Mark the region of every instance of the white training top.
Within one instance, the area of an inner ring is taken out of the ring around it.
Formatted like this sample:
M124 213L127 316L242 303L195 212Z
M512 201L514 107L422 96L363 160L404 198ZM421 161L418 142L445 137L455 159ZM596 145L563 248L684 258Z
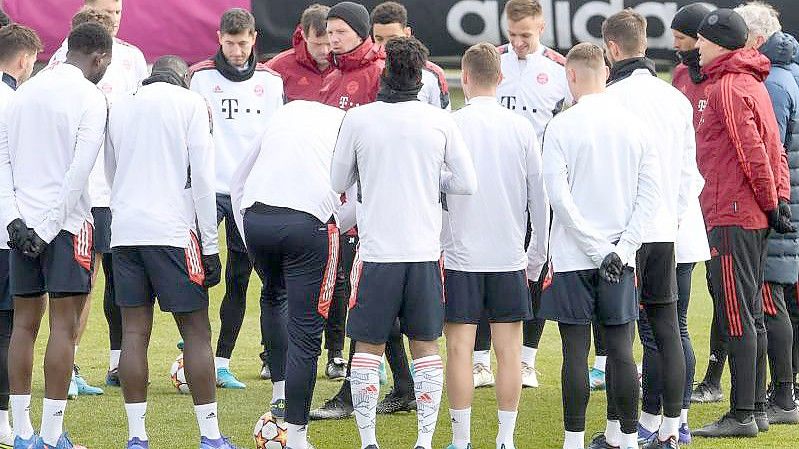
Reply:
M705 182L697 169L695 133L693 125L693 109L685 95L668 83L651 74L647 69L637 69L629 76L608 86L607 92L615 97L640 120L644 137L655 150L659 160L661 197L655 217L648 222L645 230L643 242L675 242L678 234L678 224L685 215L690 203L696 200Z
M582 96L574 106L556 116L549 124L544 143L544 178L553 211L551 242L552 267L555 273L599 268L606 255L615 251L625 264L634 267L636 252L643 241L646 224L652 220L659 200L659 171L657 155L640 131L641 126L637 118L614 97L606 93Z
M289 103L276 111L269 123L257 151L257 157L248 176L244 181L240 211L246 209L257 202L268 205L288 208L308 213L326 223L341 204L340 195L333 191L330 181L331 164L339 128L345 114L343 110L315 102L297 100Z
M676 244L676 260L677 264L688 263L702 262L710 259L710 252L705 223L701 210L698 195L694 200L690 202L687 210L679 226Z
M200 93L209 103L213 118L213 136L215 147L216 177L215 188L217 193L230 194L230 184L235 171L246 157L260 144L259 140L272 114L283 105L283 84L281 76L259 64L251 78L245 81L235 82L227 79L214 67L212 61L207 61L192 75L191 90Z
M60 64L46 68L34 77L22 84L8 105L0 125L0 204L4 227L16 218L20 218L46 242L50 243L62 229L76 235L87 221L91 222L90 203L87 188L88 178L103 141L108 110L106 100L100 90L85 78L81 69L69 64Z
M137 90L140 84L149 74L147 63L143 54L137 47L118 38L114 38L112 59L105 74L97 86L105 94L110 106L114 104L116 98L132 94ZM102 149L89 178L89 192L92 207L110 207L110 188L107 183L104 171L104 153ZM68 41L65 39L61 46L51 58L49 63L51 65L65 62L68 49Z
M503 106L521 115L530 121L534 127L540 142L547 124L552 118L559 103L571 104L572 100L565 72L565 58L558 53L542 45L537 50L521 60L509 44L499 47L501 54L501 67L503 78L497 90L497 96Z
M4 82L0 80L0 115L1 117L15 92L11 87ZM8 250L8 242L9 238L5 229L0 230L0 250ZM0 70L0 77L1 79L4 73ZM0 205L0 207L6 207L5 203Z
M473 272L506 272L527 269L528 259L524 246L529 213L533 230L531 242L532 252L538 262L537 269L539 273L546 260L549 218L549 206L544 189L540 148L532 125L523 118L499 105L496 97L477 97L469 100L468 105L453 114L474 162L479 190L473 195L451 195L446 198L447 213L444 225L443 240L446 269Z
M108 181L111 186L112 232L111 246L168 246L180 248L189 248L192 232L200 237L203 255L218 254L218 245L215 192L213 188L214 170L213 146L210 134L210 117L206 103L201 96L184 88L164 82L155 82L141 87L135 95L119 99L110 112L105 161Z
M349 110L342 123L333 159L331 178L333 189L342 194L353 184L358 183L357 206L357 220L360 240L359 253L361 260L368 262L419 262L439 260L441 255L440 237L442 220L441 192L452 194L473 194L477 187L476 175L469 152L450 113L418 101L391 103L379 101Z

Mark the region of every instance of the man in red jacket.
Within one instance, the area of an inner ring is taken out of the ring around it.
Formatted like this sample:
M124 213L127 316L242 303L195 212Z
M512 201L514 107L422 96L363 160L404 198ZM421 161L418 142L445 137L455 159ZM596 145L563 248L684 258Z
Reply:
M268 62L267 66L281 75L284 82L284 91L288 101L301 100L320 101L320 91L324 83L325 78L333 69L327 57L330 52L330 45L326 29L326 23L329 7L317 4L309 6L303 13L300 22L294 33L292 40L293 48L280 53Z
M370 35L371 24L368 10L363 5L346 1L334 5L330 10L327 17L327 31L332 51L327 57L334 69L326 78L320 93L322 102L345 110L375 101L379 88L380 75L385 65L385 57L380 47L374 43Z
M730 9L719 9L705 16L698 30L698 45L703 72L708 78L706 82L707 103L697 128L697 156L699 168L706 181L700 200L707 228L712 257L707 267L713 295L715 318L728 349L732 377L731 410L718 421L695 431L694 436L715 437L755 436L768 425L765 417L766 395L765 383L766 337L761 292L766 251L766 238L771 227L779 233L794 232L785 200L790 194L788 170L771 101L763 83L770 70L769 60L754 49L743 49L748 37L748 29L742 17Z

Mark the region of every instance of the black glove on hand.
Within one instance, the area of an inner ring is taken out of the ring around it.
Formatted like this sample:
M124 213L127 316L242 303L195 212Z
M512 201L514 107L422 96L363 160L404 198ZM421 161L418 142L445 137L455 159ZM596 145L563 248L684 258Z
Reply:
M36 232L32 229L27 229L27 237L25 242L21 249L22 249L24 255L28 257L35 258L41 255L47 247L47 243L40 238Z
M777 208L766 212L768 219L769 226L773 229L779 234L783 234L796 232L796 228L792 224L789 217L786 216L781 213L781 207Z
M792 217L790 206L787 201L781 199L778 204L778 208L780 216L788 218L790 220Z
M612 252L605 257L599 269L599 273L602 278L611 283L619 283L623 272L624 265L618 254Z
M202 260L205 276L204 286L206 289L215 286L221 282L222 266L219 254L215 254L211 255L203 255Z
M23 220L16 218L7 227L9 238L8 245L10 249L22 250L23 247L28 235L28 229Z

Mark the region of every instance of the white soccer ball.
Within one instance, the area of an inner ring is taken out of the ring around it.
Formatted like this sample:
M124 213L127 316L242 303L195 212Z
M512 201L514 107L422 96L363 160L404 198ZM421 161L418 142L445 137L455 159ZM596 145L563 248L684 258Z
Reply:
M253 434L256 445L256 449L285 449L287 440L287 428L284 422L279 422L273 418L269 411L259 418L255 425Z
M185 374L183 356L182 352L176 359L173 363L170 370L170 378L173 385L180 393L186 394L190 394L189 386L187 382Z

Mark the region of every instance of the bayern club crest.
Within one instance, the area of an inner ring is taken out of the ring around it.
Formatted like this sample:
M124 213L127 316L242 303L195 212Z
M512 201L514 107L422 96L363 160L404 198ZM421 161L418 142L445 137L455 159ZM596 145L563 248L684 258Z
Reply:
M542 85L547 84L549 80L549 76L545 73L539 73L536 79L537 79L537 82Z
M256 85L254 89L254 92L256 96L260 97L264 95L264 87L261 85Z

